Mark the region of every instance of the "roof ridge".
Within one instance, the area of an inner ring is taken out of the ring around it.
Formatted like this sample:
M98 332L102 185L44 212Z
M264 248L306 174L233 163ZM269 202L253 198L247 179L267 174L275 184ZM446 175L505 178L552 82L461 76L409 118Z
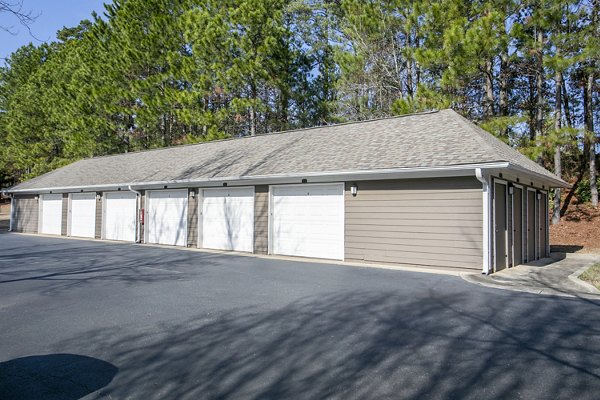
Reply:
M304 128L298 128L259 134L255 136L234 136L221 139L212 140L195 143L183 144L139 150L128 152L87 157L74 161L75 162L86 160L107 158L112 157L122 156L130 154L140 154L154 151L158 151L205 145L213 143L218 143L243 139L253 139L277 135L299 132L303 132L315 130L331 128L350 125L354 125L394 119L432 114L448 110L447 108L442 110L434 110L398 115L388 116L356 121L350 121L318 126L312 126Z

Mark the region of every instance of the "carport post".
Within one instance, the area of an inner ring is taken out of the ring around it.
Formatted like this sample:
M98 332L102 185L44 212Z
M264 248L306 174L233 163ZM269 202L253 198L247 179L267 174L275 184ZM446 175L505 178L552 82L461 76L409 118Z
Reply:
M140 227L140 217L139 219L140 202L142 194L138 191L133 189L131 185L128 185L128 190L136 194L136 217L135 222L136 220L135 235L135 243L139 243L141 242Z
M10 213L9 228L9 232L11 232L13 231L14 221L15 217L14 219L15 210L16 212L14 205L14 197L12 194L9 196L10 200Z
M490 215L491 189L486 176L481 168L476 168L475 173L477 179L482 183L483 201L483 229L482 236L483 247L482 274L488 275L492 264L491 259L491 250L492 246L491 244L492 236L490 233L491 224L490 223Z

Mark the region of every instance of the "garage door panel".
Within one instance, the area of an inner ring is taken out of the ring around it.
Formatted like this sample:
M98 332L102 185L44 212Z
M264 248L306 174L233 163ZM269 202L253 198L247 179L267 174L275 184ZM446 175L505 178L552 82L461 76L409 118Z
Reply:
M44 234L49 234L60 235L62 230L62 194L45 194L41 196L41 227L40 232Z
M187 190L177 190L151 191L147 192L148 204L148 217L146 222L148 229L148 243L153 243L170 245L187 246L187 229L188 191Z
M253 252L254 246L254 188L232 188L230 189L208 189L204 190L202 209L202 247L215 249Z
M95 234L96 212L96 197L95 193L80 193L71 195L70 224L70 236L94 238Z
M105 239L112 240L129 241L131 242L135 241L137 206L137 201L136 194L131 192L117 192L113 193L106 193L105 198L105 212L104 235Z
M344 255L343 244L344 224L343 189L342 184L322 185L282 186L273 188L272 252L276 254L335 259L343 259Z

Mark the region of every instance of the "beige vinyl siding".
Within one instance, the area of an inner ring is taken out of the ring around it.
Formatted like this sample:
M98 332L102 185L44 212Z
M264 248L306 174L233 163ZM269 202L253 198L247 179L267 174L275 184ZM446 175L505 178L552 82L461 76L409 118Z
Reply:
M96 207L95 228L95 237L96 239L100 239L102 234L102 219L103 221L102 215L103 209L102 204L103 206L102 199L102 194L98 192L96 194L97 201L96 202Z
M255 200L254 205L255 209L254 218L254 252L258 254L268 254L268 217L269 189L267 185L257 185L255 188Z
M358 182L358 195L354 198L350 193L351 182L346 184L345 197L345 259L350 260L357 260L480 269L482 264L483 197L481 185L474 177Z
M30 233L38 233L38 228L39 210L38 199L36 199L36 195L22 195L20 196L16 196L13 200L14 214L13 229L15 232Z
M62 205L61 226L61 235L63 236L67 236L68 226L68 214L69 200L69 196L66 192L62 196Z
M189 189L188 196L188 222L187 227L188 231L187 236L187 247L197 247L198 243L198 197L196 189Z

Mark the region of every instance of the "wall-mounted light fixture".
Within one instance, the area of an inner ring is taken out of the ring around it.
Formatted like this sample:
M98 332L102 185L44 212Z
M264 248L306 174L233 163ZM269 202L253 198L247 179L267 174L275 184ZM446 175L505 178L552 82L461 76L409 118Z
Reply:
M537 199L540 200L541 198L541 193L538 192L537 195Z
M355 197L357 196L358 188L357 184L355 183L354 182L351 186L351 193L353 197Z
M514 187L511 185L510 187L509 185L508 191L509 195L513 195L514 191Z
M97 201L100 201L101 199L101 194L99 193L97 193L96 196Z
M196 196L196 192L193 188L190 193L191 198L194 199Z

